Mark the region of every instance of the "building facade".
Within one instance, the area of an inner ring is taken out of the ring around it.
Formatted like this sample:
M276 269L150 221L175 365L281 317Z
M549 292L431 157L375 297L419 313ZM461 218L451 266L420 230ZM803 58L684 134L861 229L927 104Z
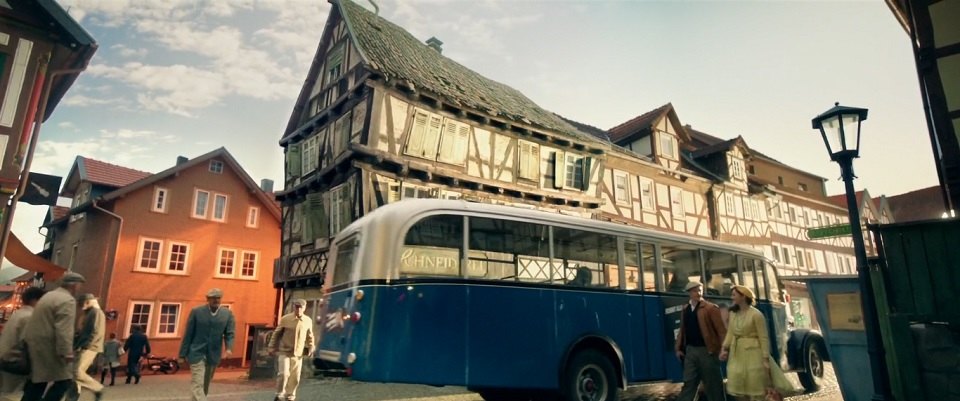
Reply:
M235 313L237 334L232 365L249 360L246 338L253 325L272 325L278 313L278 296L272 285L272 265L279 256L280 214L271 189L259 188L228 152L222 148L190 160L180 157L175 166L156 174L146 173L78 156L60 195L74 199L67 214L47 222L47 255L56 263L87 277L83 292L95 293L108 315L107 330L125 339L135 325L145 328L155 354L167 356L177 356L189 310L204 303L206 291L215 287L224 290L223 304Z

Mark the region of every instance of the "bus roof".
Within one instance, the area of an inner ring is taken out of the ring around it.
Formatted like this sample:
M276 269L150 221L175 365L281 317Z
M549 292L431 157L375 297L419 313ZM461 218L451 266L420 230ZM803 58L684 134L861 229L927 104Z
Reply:
M337 241L359 230L365 225L378 225L400 229L408 222L417 219L420 215L448 212L459 214L478 214L546 224L556 224L590 230L657 239L739 253L753 254L765 260L761 251L739 245L726 243L706 238L701 238L655 230L648 228L542 211L511 206L471 202L460 200L423 199L408 199L379 207L361 219L352 223L337 235Z

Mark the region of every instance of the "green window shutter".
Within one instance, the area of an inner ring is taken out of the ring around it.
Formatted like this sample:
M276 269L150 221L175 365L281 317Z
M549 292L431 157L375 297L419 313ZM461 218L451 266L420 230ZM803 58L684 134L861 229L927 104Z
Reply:
M592 162L593 158L589 157L584 157L583 162L583 179L581 189L585 191L589 189L590 181L590 174Z
M316 192L307 194L305 203L309 211L309 219L306 225L309 229L311 233L311 238L314 239L326 236L323 227L323 223L326 221L323 198L323 193L319 192Z
M554 187L558 189L563 188L565 181L566 161L564 152L560 151L553 152L554 164Z
M318 232L324 237L330 237L335 233L331 233L329 220L331 203L331 197L329 192L322 193L322 205L317 212L319 217L316 221Z
M301 176L301 155L300 144L290 144L287 149L287 178L295 178Z
M313 224L313 219L310 198L311 193L307 195L307 200L302 203L301 208L301 229L302 233L301 237L301 241L307 243L312 243L316 237L312 226Z

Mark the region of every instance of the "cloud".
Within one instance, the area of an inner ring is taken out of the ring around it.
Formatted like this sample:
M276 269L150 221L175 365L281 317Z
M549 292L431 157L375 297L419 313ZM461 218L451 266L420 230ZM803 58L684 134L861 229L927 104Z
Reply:
M179 142L180 138L174 135L147 130L124 129L100 130L96 136L92 136L74 141L41 140L37 145L34 157L33 170L37 171L58 172L66 172L73 164L77 155L81 155L98 160L119 165L143 166L146 160L153 159L157 148Z
M121 44L117 44L110 47L110 49L125 58L142 58L148 55L148 50L144 48L138 49L132 49L128 47Z
M65 105L82 107L91 106L99 106L117 103L119 99L110 99L96 98L87 96L80 94L74 94L68 96L64 101Z
M79 128L73 122L65 121L57 124L57 127L64 130L70 130L75 131Z

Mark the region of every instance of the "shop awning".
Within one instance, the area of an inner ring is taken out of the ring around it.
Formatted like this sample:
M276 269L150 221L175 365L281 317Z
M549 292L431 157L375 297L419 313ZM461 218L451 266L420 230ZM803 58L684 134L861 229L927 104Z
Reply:
M60 278L67 270L55 264L48 260L34 254L25 246L13 232L10 232L6 252L4 256L12 263L18 267L34 272L44 273L44 280L49 282Z

